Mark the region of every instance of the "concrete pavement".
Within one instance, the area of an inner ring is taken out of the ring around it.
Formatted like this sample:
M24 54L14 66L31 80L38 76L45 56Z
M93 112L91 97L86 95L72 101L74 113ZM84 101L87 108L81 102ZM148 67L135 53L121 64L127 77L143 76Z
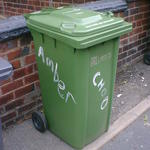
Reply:
M101 150L150 150L150 109L140 117L134 122L126 129L120 133L117 137L114 138L109 142L105 145L104 146Z
M12 128L10 128L4 132L3 131L3 136L4 150L73 150L73 149L61 140L54 135L48 131L47 131L44 133L43 134L39 132L34 128L31 120L28 120Z

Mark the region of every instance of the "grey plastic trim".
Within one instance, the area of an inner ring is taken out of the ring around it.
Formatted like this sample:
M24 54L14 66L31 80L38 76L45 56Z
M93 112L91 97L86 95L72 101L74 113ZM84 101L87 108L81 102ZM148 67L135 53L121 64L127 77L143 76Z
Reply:
M98 0L96 1L90 2L82 4L76 5L75 5L76 7L85 8L92 10L99 11L110 11L115 12L122 11L127 9L127 2L124 0Z
M22 16L14 16L4 19L0 20L0 42L1 42L12 39L21 35L29 32L29 29L27 28L25 18Z
M7 61L2 58L0 58L0 81L3 80L7 79L8 78L12 75L13 71L13 68L11 64Z

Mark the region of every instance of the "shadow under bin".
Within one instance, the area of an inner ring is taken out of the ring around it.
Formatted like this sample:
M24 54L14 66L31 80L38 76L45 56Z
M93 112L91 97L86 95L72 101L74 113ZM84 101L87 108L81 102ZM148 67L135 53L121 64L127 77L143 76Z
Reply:
M1 58L0 59L0 86L2 81L7 79L12 75L13 69L12 65L7 61L5 59ZM0 120L0 150L4 149L3 148L2 139L2 128L1 117Z

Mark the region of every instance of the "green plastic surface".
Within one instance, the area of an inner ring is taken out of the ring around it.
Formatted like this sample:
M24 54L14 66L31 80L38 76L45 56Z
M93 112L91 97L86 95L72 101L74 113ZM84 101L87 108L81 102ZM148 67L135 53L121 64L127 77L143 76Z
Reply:
M27 19L27 23L29 27L48 35L54 38L56 38L65 43L75 48L81 49L86 48L107 40L120 36L121 34L129 32L132 28L132 25L128 23L124 22L122 18L118 18L114 17L112 13L108 12L102 13L79 8L65 7L67 8L52 9L48 9L34 13L31 14L25 17L29 19Z
M40 11L39 16L42 20L38 27L38 23L33 23L34 17L39 18L37 14L32 14L26 17L27 19L27 23L32 33L34 39L36 54L36 58L38 66L43 105L46 118L49 126L49 130L51 131L76 149L81 149L87 144L94 140L108 130L111 111L111 107L117 62L119 40L119 36L124 33L125 33L131 29L131 25L124 22L118 27L113 26L103 33L102 29L97 30L91 29L91 32L84 34L90 34L87 36L83 36L85 30L83 25L85 22L85 28L88 23L92 24L89 16L99 15L98 13L85 10L81 10L88 13L81 17L82 19L83 31L81 37L77 33L78 37L66 32L56 31L51 27L52 21L56 26L56 22L60 22L57 16L62 16L62 12L70 10L72 8L65 8L58 10L52 10L53 14L58 14L51 21L47 20L47 22L51 25L43 27L42 23L44 19L41 18L41 13ZM81 19L77 18L76 14L70 12L69 16L61 18L66 21L70 17L70 23ZM51 15L51 10L43 10L43 18L49 13ZM82 46L81 38L86 38L88 42L83 45ZM91 41L86 37L92 37ZM58 33L63 37L59 38ZM95 16L95 20L100 17ZM117 29L117 34L113 31ZM119 29L127 29L122 31ZM50 32L53 31L53 36ZM55 27L55 30L59 28ZM111 35L107 34L111 32ZM65 37L65 36L67 36L67 41ZM126 24L126 27L123 25Z

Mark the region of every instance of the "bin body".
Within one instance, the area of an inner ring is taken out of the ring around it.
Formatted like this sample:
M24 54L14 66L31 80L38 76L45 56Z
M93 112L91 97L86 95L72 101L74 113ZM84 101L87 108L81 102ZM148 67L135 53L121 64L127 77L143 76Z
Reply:
M62 39L56 36L52 36L43 32L39 32L36 28L30 26L28 21L27 23L33 35L35 45L36 57L39 72L40 84L45 115L48 122L49 128L50 130L69 144L76 148L80 148L94 140L103 133L108 130L109 124L113 91L116 69L118 51L119 37L117 36L113 38L108 38L102 42L99 42L90 46L87 44L81 46L75 46L78 44L78 40L74 45L64 42L66 38Z

